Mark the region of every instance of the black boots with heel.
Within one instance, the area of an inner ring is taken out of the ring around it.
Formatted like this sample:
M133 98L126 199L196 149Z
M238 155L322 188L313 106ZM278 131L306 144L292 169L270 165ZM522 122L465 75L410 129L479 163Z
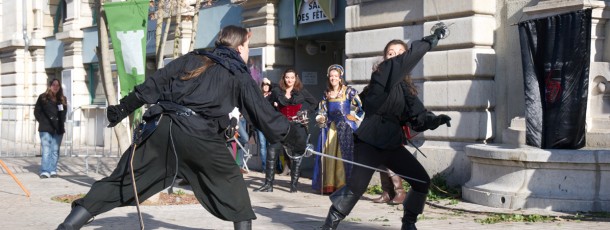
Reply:
M70 213L66 218L63 223L60 224L57 228L57 230L77 230L84 226L93 216L83 207L78 205L74 205Z
M268 149L266 161L265 177L265 181L263 185L259 188L252 190L255 192L273 192L273 186L275 174L275 168L276 162L278 155L279 150L275 147L271 145Z

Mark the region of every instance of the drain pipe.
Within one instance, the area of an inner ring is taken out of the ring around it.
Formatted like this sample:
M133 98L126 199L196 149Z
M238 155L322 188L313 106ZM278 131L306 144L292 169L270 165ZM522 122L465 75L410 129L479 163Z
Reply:
M23 29L24 51L24 89L25 95L29 95L30 94L29 89L29 85L30 83L28 74L29 61L28 63L29 57L29 45L30 41L28 36L27 25L28 21L27 20L27 0L23 0L25 1L22 1L22 21ZM29 96L26 96L26 98L25 102L28 103L29 101Z

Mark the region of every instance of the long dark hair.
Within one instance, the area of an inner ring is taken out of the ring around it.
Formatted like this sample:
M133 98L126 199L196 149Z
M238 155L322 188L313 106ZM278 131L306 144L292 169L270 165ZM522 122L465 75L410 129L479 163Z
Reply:
M58 101L65 106L67 105L66 97L64 96L63 89L61 85L61 83L58 79L54 78L49 83L47 89L44 94L43 100L46 102L50 100L56 102ZM59 89L57 93L56 92L55 97L53 97L53 93L51 89L51 87L54 82L57 82L59 85Z
M390 41L389 41L384 48L383 52L384 62L386 59L385 60L386 53L387 53L390 46L395 45L400 45L404 47L406 53L407 52L408 52L409 47L408 46L403 40L395 39ZM417 88L415 86L412 80L410 73L408 73L403 79L403 80L406 84L410 94L414 96L418 94ZM374 71L378 71L379 70L376 66Z
M282 76L279 86L281 90L286 91L287 87L288 88L285 82L285 77L287 73L294 73L295 75L295 82L293 88L294 91L296 92L300 91L303 87L300 79L298 74L295 69L291 68L289 68L285 70Z
M221 29L215 42L215 47L223 46L231 48L237 50L238 46L243 44L250 38L251 34L248 30L242 27L230 25L225 27ZM207 57L202 55L197 55L201 60L205 64L189 72L185 75L180 78L182 80L189 80L198 76L204 72L210 66L215 63Z
M262 90L264 94L265 93L263 88L265 87L263 86L268 86L269 88L268 92L271 92L272 88L272 85L271 84L266 82L262 82L261 85L261 92Z

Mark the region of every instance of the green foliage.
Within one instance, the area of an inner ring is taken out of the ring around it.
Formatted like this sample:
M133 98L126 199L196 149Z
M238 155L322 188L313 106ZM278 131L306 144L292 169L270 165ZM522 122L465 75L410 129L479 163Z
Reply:
M350 222L361 222L363 221L359 218L355 218L351 217L353 218L347 218L343 221Z
M435 201L443 199L452 199L456 201L451 203L458 204L456 199L461 197L461 188L457 187L453 187L448 185L444 174L439 173L435 175L431 178L431 184L430 191L428 194L428 200Z
M389 219L388 219L384 217L375 217L374 219L370 219L369 222L389 222Z
M383 192L383 191L380 185L372 185L367 188L366 193L370 195L382 194Z
M179 189L175 192L174 192L176 195L181 196L186 195L186 192L184 190L180 189Z
M74 200L82 198L87 194L82 194L68 195L62 195L56 196L51 198L51 200L58 202L65 203L72 203Z
M531 222L529 223L538 222L551 222L556 218L549 216L544 216L536 214L531 215L511 214L493 214L486 217L488 218L482 219L475 219L475 222L483 224L493 224L503 222Z
M589 212L581 213L583 212L579 212L574 215L574 216L567 217L563 217L561 218L570 219L576 221L587 221L602 220L606 220L610 219L610 213L606 212Z

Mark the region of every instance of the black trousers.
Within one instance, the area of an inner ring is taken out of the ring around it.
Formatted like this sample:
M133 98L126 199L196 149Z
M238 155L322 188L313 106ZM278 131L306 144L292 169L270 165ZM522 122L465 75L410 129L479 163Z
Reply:
M405 179L411 186L413 190L423 193L427 193L430 185L430 178L424 167L416 159L406 148L402 147L386 150L380 149L359 140L355 137L354 156L354 161L363 164L377 168L384 166L391 170L395 173L417 179L427 183L422 183L409 179ZM366 190L372 177L374 170L354 165L351 176L348 180L346 186L330 195L333 206L343 214L348 215Z
M219 219L236 222L257 219L253 211L244 179L232 156L226 147L225 141L222 135L213 138L207 137L196 137L185 133L178 127L172 123L170 117L163 117L153 134L136 149L133 161L133 165L139 199L141 202L171 185L177 169L180 177L187 180L192 187L195 195L204 208ZM120 206L136 205L133 191L129 167L131 153L131 149L123 154L116 168L111 175L94 183L84 198L75 201L75 204L84 207L94 216ZM170 125L172 125L171 132L172 143L170 137ZM176 155L171 147L175 146Z

